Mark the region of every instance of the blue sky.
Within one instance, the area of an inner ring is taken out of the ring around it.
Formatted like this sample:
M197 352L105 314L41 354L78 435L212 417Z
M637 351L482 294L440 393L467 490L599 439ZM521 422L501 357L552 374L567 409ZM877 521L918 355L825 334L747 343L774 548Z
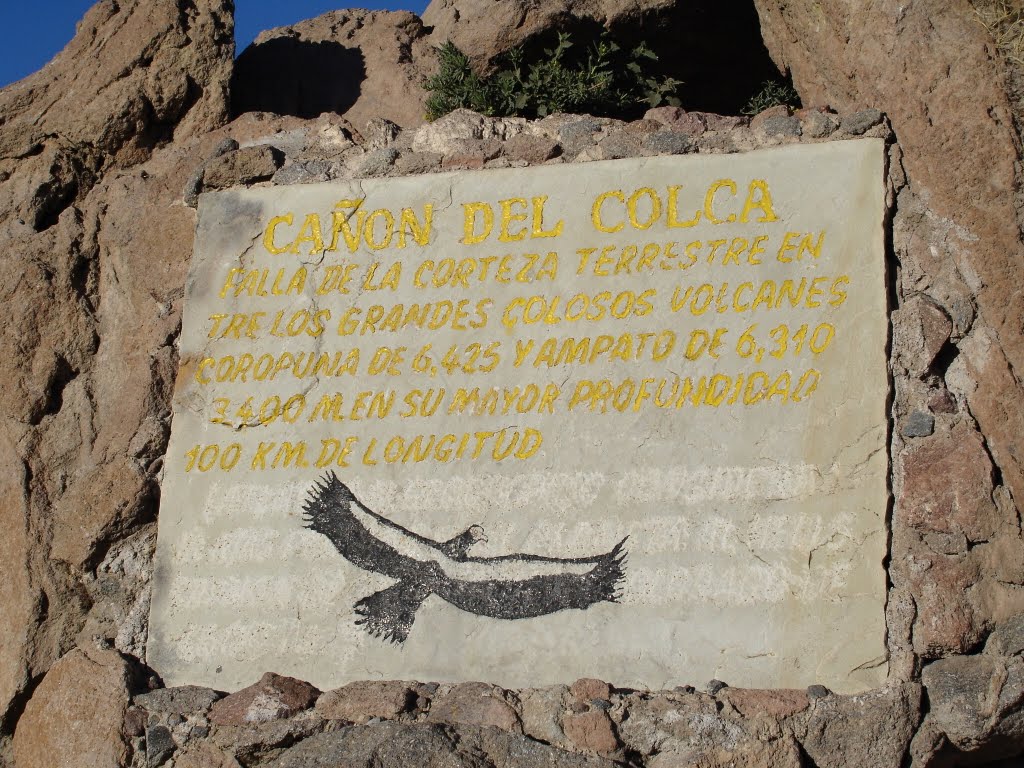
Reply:
M0 25L0 87L22 78L40 68L62 49L73 36L76 24L95 0L44 0L40 5L29 2L4 3L3 21ZM421 14L427 1L363 2L356 1L343 4L316 0L236 0L236 40L239 53L262 30L291 23L316 16L330 10L353 6L374 9L407 9Z

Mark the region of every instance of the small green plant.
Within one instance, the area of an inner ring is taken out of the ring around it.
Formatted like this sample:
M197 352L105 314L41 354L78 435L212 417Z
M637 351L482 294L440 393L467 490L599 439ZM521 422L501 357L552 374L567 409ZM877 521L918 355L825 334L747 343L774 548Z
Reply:
M481 77L472 69L468 57L449 41L439 48L439 72L425 84L431 95L427 102L428 119L434 120L457 108L466 108L490 116L520 115L530 117L541 117L556 112L586 112L597 115L631 117L643 107L680 104L675 94L682 82L673 78L649 73L649 66L658 57L644 44L626 50L606 33L589 45L577 45L569 34L559 33L554 46L540 49L537 55L529 55L523 47L516 48L498 60L496 70L487 77Z
M786 105L793 107L799 106L800 102L799 95L790 83L778 80L768 80L763 83L761 89L752 97L741 111L745 115L755 115L773 106Z

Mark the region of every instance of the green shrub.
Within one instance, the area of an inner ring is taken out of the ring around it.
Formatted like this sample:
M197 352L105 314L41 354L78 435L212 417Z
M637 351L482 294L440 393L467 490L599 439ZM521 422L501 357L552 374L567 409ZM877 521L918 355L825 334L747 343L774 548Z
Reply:
M752 97L740 112L745 115L755 115L773 106L786 105L797 108L800 104L799 95L793 86L788 82L777 80L764 81L759 92Z
M486 115L540 117L556 112L581 112L612 117L632 117L644 108L666 104L679 105L675 94L682 82L669 77L650 74L649 65L657 60L657 56L643 44L626 50L605 33L589 45L577 45L569 34L559 33L553 47L539 49L535 56L520 47L498 59L495 71L485 78L474 72L466 55L449 41L438 50L440 70L425 86L432 93L427 102L428 119L434 120L457 108L467 108Z

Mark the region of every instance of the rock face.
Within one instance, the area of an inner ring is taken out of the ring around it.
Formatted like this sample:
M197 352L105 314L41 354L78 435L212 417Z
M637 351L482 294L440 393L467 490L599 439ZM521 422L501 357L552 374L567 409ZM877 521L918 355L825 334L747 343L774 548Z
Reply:
M5 619L0 625L0 720L10 729L9 704L73 645L92 603L103 603L96 569L118 542L154 518L155 477L166 436L166 401L174 374L173 340L179 320L173 308L188 261L192 214L175 205L181 194L177 184L165 188L129 169L170 139L184 143L217 127L226 119L233 22L230 0L161 0L157 2L100 2L86 15L72 44L42 71L0 92L0 268L7 279L4 296L10 319L3 331L4 356L0 368L1 458L5 486L0 511L4 531L2 585ZM145 597L138 591L126 599L141 601L136 616L146 615ZM108 623L111 641L119 631Z
M56 765L78 765L93 768L117 768L125 763L128 751L124 730L125 713L129 699L130 674L128 666L117 652L106 650L81 651L76 649L56 663L38 688L19 720L14 740L14 755L18 768L49 768Z
M104 168L129 166L147 158L154 146L174 138L182 140L222 123L228 110L227 79L231 71L233 16L231 3L224 0L175 0L114 2L102 0L85 15L71 44L42 70L0 92L0 172L13 169L13 161L34 157L31 162L18 164L18 173L0 187L0 209L25 219L34 230L54 223L64 206L84 191Z
M232 83L233 113L260 111L311 118L326 112L340 113L360 129L372 118L385 118L405 128L423 123L425 95L422 84L434 67L434 55L420 19L410 12L374 12L350 10L331 12L296 25L264 31L238 58Z
M316 688L302 681L267 672L257 683L214 703L210 712L210 721L217 725L241 725L283 719L310 708L314 705L320 693Z
M379 121L360 138L366 119L380 116L407 128L420 123L423 95L412 86L427 70L429 47L449 36L482 62L552 25L656 23L680 44L679 11L662 2L508 3L433 2L424 16L432 37L412 15L339 12L263 36L239 65L236 108L276 110L293 116L243 115L226 128L232 49L230 0L103 0L88 13L71 45L41 72L0 91L0 255L6 309L0 385L0 735L0 764L113 766L173 755L179 766L302 765L387 765L419 760L440 765L610 765L621 755L645 765L895 765L936 766L1010 758L1024 751L1019 614L1024 608L1024 555L1018 522L1024 489L1022 386L1024 359L1019 143L993 42L964 0L808 4L755 0L768 51L792 76L806 106L838 109L766 114L751 129L745 119L663 109L634 124L564 115L529 124L462 115L414 134ZM893 509L888 619L890 685L866 697L839 697L823 692L614 693L581 697L563 687L533 691L472 693L488 705L487 721L453 723L469 694L410 684L327 694L316 707L265 722L217 726L207 717L219 694L203 690L156 691L128 708L132 660L94 647L94 635L138 659L145 637L158 476L166 443L183 290L195 222L184 191L273 178L282 183L457 168L603 159L631 152L722 152L883 130L873 109L886 114L899 142L891 156L893 212ZM366 70L358 90L337 83L308 97L280 92L269 61L286 52ZM726 2L704 12L709 20L735 14L734 32L748 33L743 4ZM705 81L719 90L736 72L725 60ZM720 48L758 78L765 70L734 54L747 43ZM344 108L355 129L335 115L303 121L323 108ZM396 720L317 734L374 717ZM929 699L922 723L920 679Z

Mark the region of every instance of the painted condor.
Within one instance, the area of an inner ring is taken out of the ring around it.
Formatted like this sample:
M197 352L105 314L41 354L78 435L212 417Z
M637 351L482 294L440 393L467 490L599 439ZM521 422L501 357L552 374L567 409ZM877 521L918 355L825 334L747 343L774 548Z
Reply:
M433 593L459 609L478 615L507 620L530 618L568 609L586 609L600 601L617 602L621 596L620 585L624 577L625 538L606 553L584 558L557 558L518 553L494 557L474 557L467 554L475 543L487 540L482 527L475 524L450 540L440 543L409 530L366 507L332 471L315 483L304 506L304 527L326 536L345 559L362 569L394 578L397 582L356 602L357 623L372 635L400 645L406 640L421 604Z

